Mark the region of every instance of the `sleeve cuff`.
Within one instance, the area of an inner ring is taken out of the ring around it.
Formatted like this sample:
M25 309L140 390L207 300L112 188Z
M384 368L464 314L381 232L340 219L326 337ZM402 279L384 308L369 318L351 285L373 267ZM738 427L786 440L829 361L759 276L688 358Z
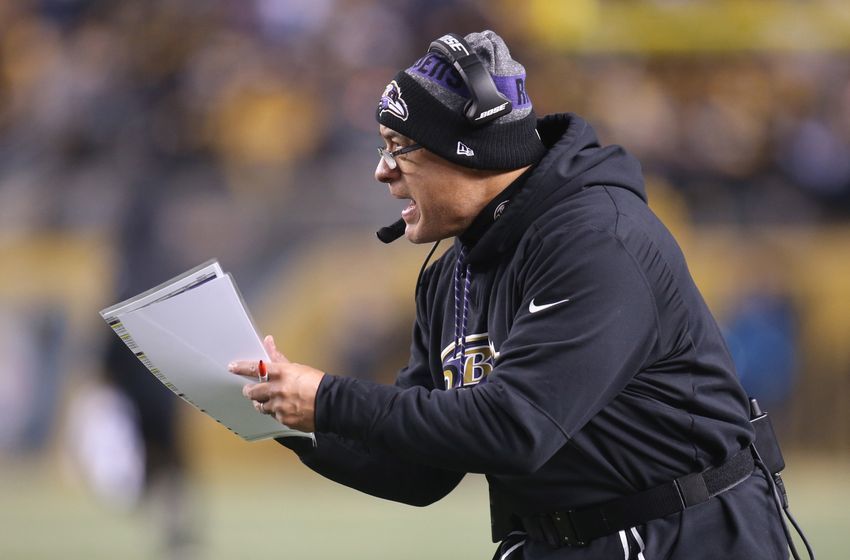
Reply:
M275 438L275 441L296 453L299 457L304 456L314 451L317 446L317 442L314 443L314 438L293 436L291 437L285 437Z
M328 432L355 439L366 439L373 426L388 407L393 397L402 390L393 386L379 384L363 380L326 374L319 386L316 397L315 428L317 432Z

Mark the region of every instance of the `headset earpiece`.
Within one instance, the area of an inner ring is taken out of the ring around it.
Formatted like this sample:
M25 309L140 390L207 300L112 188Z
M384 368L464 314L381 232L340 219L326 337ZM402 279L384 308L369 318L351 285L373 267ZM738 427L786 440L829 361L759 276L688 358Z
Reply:
M428 51L436 53L450 61L463 80L470 92L471 97L464 107L464 112L467 119L474 127L478 127L509 113L512 109L512 103L497 88L492 78L478 57L463 37L453 33L448 33L432 42Z

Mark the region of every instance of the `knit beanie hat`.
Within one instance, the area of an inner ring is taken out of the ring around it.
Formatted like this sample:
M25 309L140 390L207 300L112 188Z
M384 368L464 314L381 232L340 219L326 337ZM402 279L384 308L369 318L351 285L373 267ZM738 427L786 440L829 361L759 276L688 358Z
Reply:
M512 58L502 38L492 31L468 34L465 39L492 78L496 87L512 104L511 111L481 126L474 126L464 114L464 108L471 97L469 88L451 62L438 53L429 52L408 68L399 72L386 87L379 103L376 115L378 122L408 137L437 155L462 166L480 169L505 170L516 169L535 163L541 159L546 150L536 130L537 119L525 88L526 73L524 67Z

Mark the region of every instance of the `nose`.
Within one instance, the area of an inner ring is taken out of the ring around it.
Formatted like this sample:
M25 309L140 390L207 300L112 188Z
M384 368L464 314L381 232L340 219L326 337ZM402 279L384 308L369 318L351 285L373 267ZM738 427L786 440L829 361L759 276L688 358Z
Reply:
M379 183L389 183L395 178L399 172L397 167L395 170L389 168L383 157L379 157L374 176Z

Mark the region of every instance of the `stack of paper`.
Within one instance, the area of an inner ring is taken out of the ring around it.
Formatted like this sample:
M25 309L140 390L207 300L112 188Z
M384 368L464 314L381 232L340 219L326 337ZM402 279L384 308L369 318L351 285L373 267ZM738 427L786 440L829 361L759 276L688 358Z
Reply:
M256 329L231 276L224 273L216 260L211 260L151 290L102 310L100 314L143 364L165 385L182 398L244 439L250 441L286 436L312 436L286 427L273 418L254 409L250 401L242 396L241 387L253 381L229 372L226 364L236 360L269 360Z

